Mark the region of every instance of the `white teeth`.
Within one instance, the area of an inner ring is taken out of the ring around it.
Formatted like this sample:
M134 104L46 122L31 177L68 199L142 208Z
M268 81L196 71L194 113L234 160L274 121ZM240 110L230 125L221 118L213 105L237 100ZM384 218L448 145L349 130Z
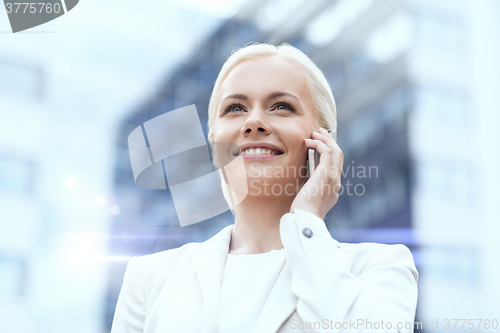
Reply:
M272 150L269 149L259 148L254 149L250 148L243 151L242 154L249 155L277 155L278 153Z

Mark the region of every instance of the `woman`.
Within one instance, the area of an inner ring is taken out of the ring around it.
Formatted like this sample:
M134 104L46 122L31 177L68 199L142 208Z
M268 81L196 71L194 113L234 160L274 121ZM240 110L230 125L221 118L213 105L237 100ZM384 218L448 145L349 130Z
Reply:
M372 331L411 332L416 309L418 273L407 246L370 243L352 244L340 243L330 235L323 220L326 214L337 202L344 155L326 128L336 133L336 111L332 93L322 73L306 55L289 45L252 44L233 53L225 63L216 81L209 104L209 143L228 142L240 146L244 169L229 171L229 186L222 180L224 195L235 216L235 223L223 229L212 238L202 243L189 243L179 248L131 259L127 267L114 318L112 332L260 332ZM320 162L310 179L303 172L309 147L320 152Z

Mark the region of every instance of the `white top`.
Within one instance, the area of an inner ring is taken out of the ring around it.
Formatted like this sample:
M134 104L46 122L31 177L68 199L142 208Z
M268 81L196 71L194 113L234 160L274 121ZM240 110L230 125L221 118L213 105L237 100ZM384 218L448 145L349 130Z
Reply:
M228 253L223 272L221 289L217 331L219 333L246 333L255 332L255 325L269 293L270 293L279 274L283 266L285 259L284 249L257 254L237 255Z

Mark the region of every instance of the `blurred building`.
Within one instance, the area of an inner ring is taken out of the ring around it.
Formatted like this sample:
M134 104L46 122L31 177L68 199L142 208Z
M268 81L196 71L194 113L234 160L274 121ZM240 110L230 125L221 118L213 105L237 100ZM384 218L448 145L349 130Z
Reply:
M125 120L118 135L115 180L115 192L123 213L115 218L111 250L114 255L134 256L177 247L188 242L206 240L234 219L229 211L211 220L183 228L179 226L169 191L143 190L134 184L126 140L133 129L157 115L191 104L196 104L205 134L209 96L219 70L233 49L254 41L278 44L286 41L308 54L323 71L331 86L337 102L338 118L338 142L345 155L343 183L344 187L339 201L325 219L332 235L341 242L361 242L404 243L411 249L420 273L417 318L428 329L428 320L459 318L480 318L482 314L493 314L491 307L498 309L499 289L489 277L499 273L499 265L487 261L498 248L491 239L500 232L493 225L500 220L500 214L492 201L499 196L494 190L500 183L493 170L500 165L496 156L483 149L480 158L471 153L480 145L493 148L491 140L499 137L478 135L480 128L493 133L488 112L499 107L500 101L489 87L499 80L490 78L480 59L483 53L498 54L498 42L486 26L496 24L491 13L499 13L499 4L492 0L472 1L349 0L327 1L252 0L201 45L177 72L165 80L156 93ZM110 272L107 323L110 324L125 267L125 263L115 263ZM491 56L488 68L499 70L499 58ZM481 177L481 172L489 172L493 185ZM487 290L493 290L497 300L492 299ZM480 229L476 222L480 218L483 222Z
M0 58L0 103L3 109L19 110L14 113L2 114L0 125L0 291L0 307L2 316L2 327L8 330L13 328L24 329L30 328L30 323L25 321L27 310L24 304L29 297L30 276L32 277L33 262L37 247L41 214L40 201L37 195L37 186L40 180L39 173L43 165L40 152L43 145L43 136L46 129L46 118L43 114L43 107L40 102L45 98L46 77L44 69L39 63L25 59L15 59L4 53Z

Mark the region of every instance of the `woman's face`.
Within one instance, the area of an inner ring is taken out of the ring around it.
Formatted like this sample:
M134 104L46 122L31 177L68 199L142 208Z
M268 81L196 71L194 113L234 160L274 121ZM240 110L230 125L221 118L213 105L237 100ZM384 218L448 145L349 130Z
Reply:
M214 142L231 142L241 147L250 194L264 194L263 190L265 186L269 195L281 195L286 191L289 195L298 188L291 186L284 188L287 184L300 184L304 181L307 151L304 141L305 138L311 138L312 132L319 129L315 108L309 96L305 74L296 66L285 60L272 56L246 60L236 66L224 80L217 96L217 113L214 125ZM253 145L253 151L258 153L257 147L262 147L260 155L249 155L246 148ZM274 148L270 155L267 150L270 147ZM262 191L255 191L258 187Z

